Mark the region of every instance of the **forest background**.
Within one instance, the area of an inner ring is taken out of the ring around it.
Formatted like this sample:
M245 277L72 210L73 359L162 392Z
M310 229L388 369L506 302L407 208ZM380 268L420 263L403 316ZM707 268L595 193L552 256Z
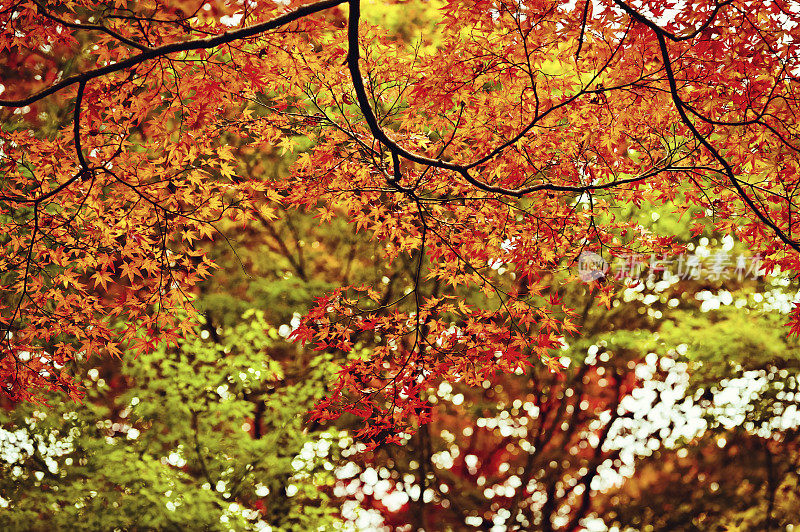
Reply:
M353 10L333 2L314 19L213 49L186 51L68 87L67 94L17 103L45 87L168 43L209 37L295 12L295 5L219 2L14 3L2 6L2 173L3 395L0 419L0 526L7 530L110 529L309 530L791 530L800 525L800 424L795 303L793 209L795 152L749 137L757 126L794 145L792 38L762 36L782 65L749 63L762 77L690 78L698 60L743 62L718 33L694 35L675 61L688 107L698 110L696 135L673 109L664 65L652 66L659 40L623 9L587 4L411 1L360 5L364 77L378 121L394 138L374 138L359 90L348 80L347 32ZM800 15L779 2L763 3L751 22L740 3L694 3L674 16L670 32L703 24L736 27L743 42L763 24L775 33ZM460 182L444 172L499 143L523 159L490 158ZM632 74L614 50L643 58L631 84L650 105L645 113L623 78ZM721 182L714 147L740 181ZM633 6L659 20L668 5ZM734 96L737 78L749 96L744 103ZM515 173L515 164L534 167L532 175ZM517 114L534 113L532 131ZM418 150L437 164L412 159ZM604 68L623 74L599 78Z

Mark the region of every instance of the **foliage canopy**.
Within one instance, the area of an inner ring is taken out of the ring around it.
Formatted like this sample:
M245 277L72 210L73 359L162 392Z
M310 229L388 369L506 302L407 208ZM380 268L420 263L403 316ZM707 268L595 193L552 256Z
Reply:
M201 242L224 235L223 224L274 220L287 208L314 212L322 225L340 217L380 242L375 262L410 262L410 290L390 300L372 284L339 286L319 297L294 332L296 340L348 355L331 391L314 413L322 421L348 412L368 420L360 435L373 444L400 440L401 432L428 420L430 407L421 393L442 379L477 385L501 372L527 371L533 363L561 369L553 350L577 330L578 317L558 286L570 282L559 274L587 251L607 258L633 253L675 254L684 250L680 241L647 229L629 210L663 205L697 218L690 230L734 234L773 269L798 272L795 203L798 182L798 15L789 1L695 1L678 8L666 1L455 1L438 4L439 23L422 34L390 30L358 0L328 0L307 4L288 2L68 1L52 5L30 0L2 5L0 52L3 112L0 204L3 343L0 364L3 392L13 400L34 399L41 388L80 394L65 366L77 355L146 355L162 342L172 346L194 329L193 291L216 267ZM287 171L269 173L266 161L278 153L292 161ZM600 303L610 304L612 285L596 280ZM790 318L790 331L800 330L800 312Z

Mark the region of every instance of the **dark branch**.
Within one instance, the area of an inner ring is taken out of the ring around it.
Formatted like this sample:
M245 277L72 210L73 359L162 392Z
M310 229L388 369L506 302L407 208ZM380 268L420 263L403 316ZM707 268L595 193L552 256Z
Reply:
M81 106L86 84L86 81L80 81L78 88L73 115L73 125L74 139L77 157L80 165L80 169L79 173L83 173L84 171L88 171L88 166L84 157L82 149L80 131L80 126Z
M38 8L39 14L59 24L69 28L90 31L100 31L127 45L143 51L152 50L148 47L137 43L102 25L97 25L73 23L61 19L51 14L38 0L33 0Z
M575 54L575 58L576 62L579 60L580 54L584 41L585 29L587 21L589 8L590 8L591 0L586 0L583 11L579 38L578 41L578 46Z
M722 8L732 3L733 0L726 0L717 4L708 19L690 33L686 35L680 36L665 30L631 7L623 0L614 0L617 5L625 11L632 18L648 27L658 34L674 42L679 42L693 39L709 26L714 20Z
M684 107L684 103L680 97L675 76L670 59L665 36L663 32L654 30L658 41L668 81L673 102L680 116L681 120L697 139L723 167L724 173L736 190L738 194L762 223L771 228L781 241L796 251L800 251L800 244L788 236L768 217L763 213L748 195L737 178L729 162L721 154L697 128L687 115Z
M77 83L85 83L93 79L130 68L149 60L179 52L213 48L228 43L248 38L279 27L294 21L341 4L347 0L325 0L301 7L296 10L266 22L205 38L169 44L154 48L149 48L143 52L120 62L71 76L27 98L16 100L0 100L0 107L24 107L62 90Z

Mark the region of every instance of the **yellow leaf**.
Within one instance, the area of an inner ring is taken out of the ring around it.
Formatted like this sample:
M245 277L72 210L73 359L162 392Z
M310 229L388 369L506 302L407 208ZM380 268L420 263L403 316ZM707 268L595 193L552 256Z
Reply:
M280 155L283 156L287 151L293 153L295 145L295 143L292 138L288 137L283 137L278 143L281 148Z
M221 163L219 168L220 172L223 177L231 178L235 176L235 172L234 168L226 163Z

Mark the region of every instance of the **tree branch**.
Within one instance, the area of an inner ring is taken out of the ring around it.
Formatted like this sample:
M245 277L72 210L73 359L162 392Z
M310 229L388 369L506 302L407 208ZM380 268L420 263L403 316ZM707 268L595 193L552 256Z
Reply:
M675 76L671 62L665 36L662 30L653 24L654 32L657 37L668 81L673 102L680 116L681 120L697 139L723 167L725 175L733 185L739 195L761 222L770 227L781 241L796 251L800 251L800 244L788 236L769 218L756 206L754 202L747 194L736 177L730 164L700 131L696 127L685 112L684 103L680 97ZM622 0L615 0L620 4Z
M149 60L178 52L214 48L221 45L248 38L279 27L294 21L341 4L348 0L325 0L301 7L291 12L262 23L217 35L205 38L169 44L154 48L149 48L143 52L118 63L112 64L68 77L60 82L26 98L15 100L0 100L0 107L24 107L62 90L77 83L85 83L93 79L130 68Z
M97 25L74 23L68 22L53 15L37 0L33 0L38 9L39 14L59 24L69 28L91 31L100 31L127 45L143 51L153 50L150 47L142 45L125 37L105 26L101 25Z
M727 0L717 3L710 16L698 27L690 33L683 36L679 36L662 28L634 9L623 0L614 0L617 5L625 11L629 16L653 30L657 34L667 38L674 42L678 42L690 40L694 38L710 25L714 20L721 9L726 6L732 3L733 0Z

